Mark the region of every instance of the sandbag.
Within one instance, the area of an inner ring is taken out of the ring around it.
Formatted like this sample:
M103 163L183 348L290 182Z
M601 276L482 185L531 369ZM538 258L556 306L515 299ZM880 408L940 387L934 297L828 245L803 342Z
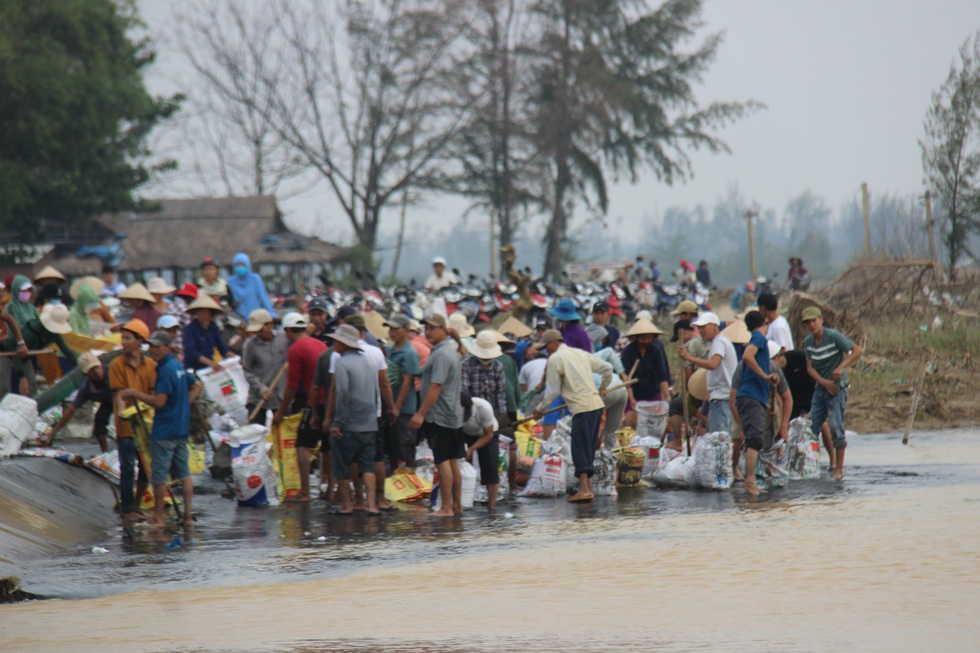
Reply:
M694 463L697 485L705 489L726 490L732 488L734 481L734 475L731 463L733 447L730 435L726 432L712 432L698 438L692 452Z
M789 429L789 479L796 480L818 478L820 473L819 464L819 456L820 446L819 441L812 433L810 420L805 417L798 417L790 422Z
M279 506L279 501L277 477L271 460L267 452L266 429L263 425L247 425L231 432L228 437L228 443L231 448L233 483L239 506Z
M474 501L474 495L477 483L477 472L474 466L463 458L458 461L459 471L462 479L461 498L461 504L464 509L473 507Z
M385 479L385 497L391 501L414 501L422 499L430 492L432 487L431 482L425 480L405 469L399 469L391 476Z
M220 361L222 371L218 372L208 368L197 371L198 378L202 381L207 397L224 413L231 416L240 425L246 425L248 421L248 411L246 407L249 390L249 385L245 377L240 358L234 356Z
M301 479L296 448L297 433L302 416L301 412L284 419L280 424L273 427L271 434L273 446L272 450L275 470L278 478L278 486L282 497L289 498L298 494L301 489Z
M618 496L616 482L618 463L616 456L613 452L603 448L596 452L594 464L595 472L593 476L590 480L594 496Z
M669 417L669 403L662 401L638 401L636 405L637 421L636 433L641 437L652 437L661 440L665 432Z
M660 466L662 458L660 454L660 442L657 438L635 436L630 444L639 448L645 452L645 458L641 475L642 480L652 480L652 476ZM674 454L665 454L665 456L671 456ZM667 450L676 453L676 450ZM669 462L669 457L664 463Z
M772 489L784 487L789 479L789 468L790 448L787 442L777 438L770 449L759 454L756 470L757 483L761 489Z
M37 404L33 399L11 393L7 393L0 402L0 456L9 456L15 454L22 448L23 442L31 437L34 431L34 426L38 419L38 409Z
M652 480L659 487L686 488L695 487L697 482L694 462L694 458L679 453L667 463L658 469L654 474Z
M560 454L548 453L535 460L528 482L519 496L534 497L556 497L564 495L566 491L565 468L564 460Z

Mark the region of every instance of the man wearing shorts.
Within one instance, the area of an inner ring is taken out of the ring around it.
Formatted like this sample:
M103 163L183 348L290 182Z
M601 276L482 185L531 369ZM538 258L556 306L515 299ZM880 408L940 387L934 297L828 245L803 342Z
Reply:
M376 499L376 476L374 472L375 442L378 426L378 379L376 367L362 351L357 329L349 324L342 324L329 337L333 342L333 351L340 356L334 363L333 382L335 408L331 425L333 474L339 483L340 505L335 514L348 515L354 513L350 490L351 466L356 463L362 472L366 496L366 509L368 517L380 515Z
M442 507L433 516L450 517L463 512L461 497L462 481L457 460L465 455L464 443L461 432L462 420L462 410L459 399L461 390L460 361L456 348L456 342L448 336L446 319L442 315L434 314L423 320L426 338L433 346L430 356L422 371L422 404L409 423L411 429L422 429L432 449L439 476L442 500Z
M613 366L583 351L565 346L561 332L549 329L541 338L540 342L548 352L549 358L546 374L546 392L533 416L540 420L544 411L560 393L572 414L571 443L573 461L580 483L578 492L570 498L570 502L590 502L594 499L590 479L595 473L594 458L598 444L599 428L604 406L600 393L608 387L613 377ZM598 390L592 374L600 375L601 379Z
M711 344L706 358L695 357L682 345L678 351L679 357L690 364L707 369L707 384L709 395L708 428L709 432L731 432L731 416L729 404L729 395L731 387L731 379L738 361L732 342L720 333L720 319L715 313L705 312L690 324L699 328L704 341Z
M99 444L100 450L104 453L109 451L107 439L109 420L113 413L113 401L111 389L109 385L109 373L108 366L103 366L95 355L90 352L86 352L78 357L78 366L86 378L77 392L76 397L70 406L66 408L61 419L54 426L49 434L49 445L63 427L68 424L76 412L89 402L99 403L99 407L94 416L93 433Z
M391 461L393 468L401 461L408 467L415 467L417 436L417 432L409 428L409 422L417 410L418 400L414 381L421 376L421 363L417 351L410 341L411 333L411 322L407 317L395 313L385 324L389 329L389 335L393 343L389 352L389 370L394 372L390 377L398 418L392 429L393 434L392 451L396 454Z
M807 371L816 383L812 401L810 416L812 430L815 435L821 432L825 421L829 424L835 454L833 458L835 463L834 478L840 481L843 477L843 462L846 445L844 421L848 392L848 383L845 369L859 359L864 352L861 347L837 331L823 326L822 311L814 305L804 310L801 323L811 332L804 340L807 363Z
M764 491L757 485L755 472L759 452L763 445L765 419L769 393L769 384L778 384L779 376L770 370L770 359L766 335L767 324L764 316L758 311L750 311L744 318L747 329L751 332L751 337L743 354L744 372L741 384L736 394L736 407L740 423L742 427L746 450L745 456L746 468L744 487L749 494L755 496Z
M294 414L303 411L303 416L297 432L296 446L301 485L300 493L286 499L290 503L306 503L311 500L309 479L311 471L312 452L320 444L327 446L324 431L314 427L312 415L318 405L324 402L323 396L312 396L312 381L318 358L327 347L324 343L309 336L307 331L308 321L303 315L294 312L285 316L282 323L290 345L287 354L287 383L282 402L273 417L273 425L280 425L287 413Z
M152 528L164 528L166 524L164 519L165 505L169 477L181 481L184 506L184 527L193 525L192 508L193 484L188 465L188 443L190 428L190 406L200 390L202 385L172 356L172 338L165 331L156 331L148 340L150 357L157 363L153 395L130 389L121 391L121 399L134 398L151 406L155 411L151 436L151 479L154 495L154 516L146 523Z

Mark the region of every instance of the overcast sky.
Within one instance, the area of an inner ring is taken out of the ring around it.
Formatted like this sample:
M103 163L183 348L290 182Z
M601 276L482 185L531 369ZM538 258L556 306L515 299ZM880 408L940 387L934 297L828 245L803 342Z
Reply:
M697 94L701 101L755 99L769 107L725 129L720 135L734 151L729 155L693 154L694 179L669 188L649 175L636 185L616 184L611 193L610 218L630 222L654 215L673 205L713 204L734 183L748 200L781 213L788 200L809 189L836 209L843 201L859 196L861 182L867 181L872 193L917 193L923 191L920 154L917 142L932 92L942 84L960 45L980 27L980 0L705 0L703 33L726 32L717 57ZM329 193L325 189L283 202L283 209L297 221L324 211ZM167 28L171 16L168 0L140 0L140 5L151 35ZM414 215L421 220L459 215L463 204L436 198ZM152 90L166 90L174 76L174 59L164 51L149 81ZM395 211L390 212L389 228L395 224Z

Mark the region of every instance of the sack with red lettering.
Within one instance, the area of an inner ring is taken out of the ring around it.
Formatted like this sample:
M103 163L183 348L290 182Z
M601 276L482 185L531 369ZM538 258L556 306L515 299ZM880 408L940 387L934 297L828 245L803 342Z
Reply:
M565 462L561 454L548 453L536 459L527 484L519 496L536 497L558 497L566 494Z
M228 443L231 447L232 469L235 493L239 506L279 506L277 476L267 450L266 427L259 425L249 425L233 430L228 436Z

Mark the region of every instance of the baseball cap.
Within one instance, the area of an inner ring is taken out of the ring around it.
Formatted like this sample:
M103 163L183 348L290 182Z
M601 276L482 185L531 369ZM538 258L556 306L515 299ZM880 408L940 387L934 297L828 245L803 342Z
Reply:
M274 321L271 315L266 309L256 309L249 314L246 330L249 333L254 333L260 331L265 324Z
M445 258L440 256L436 256L432 261L432 265L440 264L446 267L447 263L447 262Z
M592 309L593 314L598 311L609 312L609 306L607 302L601 301L595 303Z
M78 357L77 365L83 374L87 374L92 369L101 365L101 363L97 357L90 352L85 352Z
M385 321L384 326L391 328L410 328L411 322L408 317L400 314L394 314Z
M678 321L674 324L673 331L673 335L670 342L677 342L680 336L679 333L681 330L688 331L693 331L694 328L690 320L684 319Z
M769 340L767 343L768 351L770 359L774 358L779 355L782 351L782 346L775 341Z
M545 319L538 319L535 324L535 329L547 329L551 326L549 322Z
M357 310L352 307L346 305L339 308L336 314L336 320L345 319L353 315L357 314Z
M173 341L170 335L164 331L160 331L158 330L151 335L147 342L150 346L171 346Z
M200 266L202 268L207 266L212 265L216 267L220 267L211 256L206 256L203 260Z
M821 309L815 306L810 306L805 309L802 314L802 324L819 317L822 317L822 313Z
M355 313L356 314L351 315L346 318L344 323L353 327L359 330L363 330L366 329L366 324L365 319L363 315Z
M320 311L324 313L328 313L328 306L326 301L321 297L315 297L308 303L307 308L307 312L310 313L315 310Z
M552 342L563 342L563 337L559 330L554 329L550 329L544 333L539 340L540 345L545 345Z
M430 326L437 327L441 327L445 328L447 324L446 318L442 315L437 313L436 313L424 318L422 321L423 324Z
M683 313L690 313L696 315L699 311L697 304L691 300L683 300L675 310L671 312L672 317Z
M179 320L173 315L162 315L158 320L156 326L159 329L166 329L173 328L179 326Z
M307 327L309 323L306 317L300 313L296 312L291 312L283 318L282 325L284 329L298 329Z
M720 326L721 322L717 314L710 312L705 312L699 316L696 320L692 322L693 326L701 327L710 324Z

